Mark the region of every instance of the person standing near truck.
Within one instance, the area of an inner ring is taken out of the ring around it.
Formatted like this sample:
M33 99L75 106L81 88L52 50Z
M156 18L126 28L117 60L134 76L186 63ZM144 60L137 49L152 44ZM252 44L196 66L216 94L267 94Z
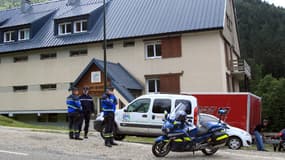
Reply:
M264 119L262 124L257 125L254 130L254 133L256 142L257 150L260 151L267 151L264 148L263 138L262 133L264 130L268 125L268 120Z
M119 145L113 141L113 128L114 124L116 107L117 103L117 99L113 93L113 88L109 87L106 92L102 97L101 104L104 116L105 131L103 135L104 135L105 141L105 146L110 147L112 147L112 145Z
M83 125L83 120L84 122L84 138L87 139L88 137L89 126L90 120L91 115L94 114L94 106L93 99L89 94L89 88L88 86L84 86L83 89L83 94L79 97L82 107L81 119L80 128L80 132Z
M78 95L79 95L79 91L78 88L74 87L71 87L72 94L69 96L67 98L66 102L68 110L69 129L69 138L71 139L80 140L84 140L80 138L79 128L80 122L80 113L82 109L80 101Z

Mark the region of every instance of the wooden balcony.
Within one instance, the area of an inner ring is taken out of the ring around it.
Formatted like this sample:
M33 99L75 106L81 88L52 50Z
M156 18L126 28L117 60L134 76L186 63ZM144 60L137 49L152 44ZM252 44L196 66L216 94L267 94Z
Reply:
M236 59L238 60L233 60L232 63L232 75L241 80L242 80L246 77L245 76L250 79L251 79L251 68L248 64L244 59Z

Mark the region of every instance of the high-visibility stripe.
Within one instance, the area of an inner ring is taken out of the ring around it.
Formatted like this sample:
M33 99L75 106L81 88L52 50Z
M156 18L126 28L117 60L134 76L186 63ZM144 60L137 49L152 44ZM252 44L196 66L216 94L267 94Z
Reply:
M189 137L184 137L184 140L187 141L191 141L191 138Z
M215 139L218 141L228 138L228 135L226 134L217 138Z
M181 139L175 139L174 142L183 142L183 140Z
M114 109L103 109L103 111L112 111L113 113Z
M113 137L113 133L103 133L103 137L105 138L109 138Z
M70 105L68 105L69 108L77 109L81 109L80 108Z
M93 99L80 99L80 101L92 101L93 103Z

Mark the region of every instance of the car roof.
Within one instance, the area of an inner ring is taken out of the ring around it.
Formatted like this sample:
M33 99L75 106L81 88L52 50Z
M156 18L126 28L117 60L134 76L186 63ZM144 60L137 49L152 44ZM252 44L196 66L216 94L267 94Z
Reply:
M166 99L164 98L173 99L182 99L189 100L191 102L192 106L197 106L197 98L193 96L186 95L172 94L145 94L147 95L143 95L137 98L137 99L148 98L155 98Z
M145 94L147 95L143 95L138 98L168 98L183 99L188 99L197 101L197 98L193 96L186 95L172 94Z
M219 118L213 115L204 113L199 113L200 116L206 116L219 120ZM223 122L223 121L222 120L222 122Z

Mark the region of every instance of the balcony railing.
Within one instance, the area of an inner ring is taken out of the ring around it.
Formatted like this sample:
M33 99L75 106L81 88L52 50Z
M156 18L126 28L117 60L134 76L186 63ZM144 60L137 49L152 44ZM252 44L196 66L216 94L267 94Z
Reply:
M251 76L251 68L245 60L241 59L236 59L238 60L233 60L232 63L232 73L235 75L240 75L238 76L246 75L250 80Z

